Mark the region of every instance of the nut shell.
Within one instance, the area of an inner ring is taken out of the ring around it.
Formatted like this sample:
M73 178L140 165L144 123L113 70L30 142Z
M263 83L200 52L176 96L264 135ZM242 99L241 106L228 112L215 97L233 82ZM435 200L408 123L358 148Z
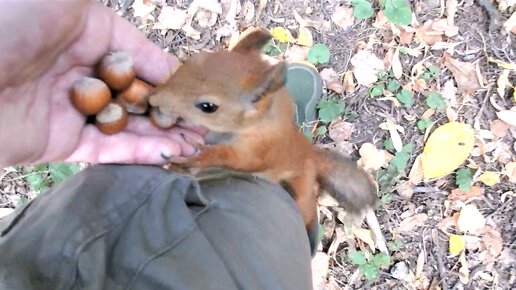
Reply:
M105 134L111 135L119 132L123 130L127 124L128 119L128 115L127 111L124 106L116 102L110 102L109 105L96 115L95 120L95 124L98 129Z
M131 83L130 86L118 94L117 99L121 99L119 100L126 105L126 109L131 113L139 114L143 114L147 111L148 107L148 99L153 87L149 84L145 82L138 79L134 79Z
M172 116L165 114L160 111L158 107L151 107L149 114L149 117L152 124L157 127L163 129L168 129L175 125L177 123L178 117L176 116Z
M71 101L74 107L80 112L86 115L93 115L99 112L108 105L111 99L111 93L109 89L106 84L102 81L98 79L89 77L83 77L78 80L72 85L71 94Z
M128 87L135 78L135 74L134 65L133 61L130 55L124 52L111 52L103 57L98 65L97 72L100 78L105 81L110 88L114 90L123 90Z

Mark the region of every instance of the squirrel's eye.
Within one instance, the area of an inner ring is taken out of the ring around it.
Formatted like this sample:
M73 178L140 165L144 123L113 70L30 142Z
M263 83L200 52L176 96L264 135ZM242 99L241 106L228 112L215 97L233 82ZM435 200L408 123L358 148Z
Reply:
M218 110L218 106L212 103L208 102L203 102L195 105L195 107L196 107L202 111L202 112L207 113L213 113Z

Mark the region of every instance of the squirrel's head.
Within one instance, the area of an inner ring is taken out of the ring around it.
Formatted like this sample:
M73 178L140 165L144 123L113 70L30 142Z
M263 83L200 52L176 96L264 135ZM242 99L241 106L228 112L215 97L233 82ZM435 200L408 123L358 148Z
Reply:
M283 86L286 80L286 64L282 62L273 65L263 59L261 52L262 47L271 39L270 34L266 30L257 29L248 33L229 51L198 54L187 61L179 68L163 86L157 88L155 92L150 98L151 105L159 107L163 113L180 117L188 123L196 125L202 125L213 131L224 132L232 132L243 128L261 118L266 114L271 104L272 94Z

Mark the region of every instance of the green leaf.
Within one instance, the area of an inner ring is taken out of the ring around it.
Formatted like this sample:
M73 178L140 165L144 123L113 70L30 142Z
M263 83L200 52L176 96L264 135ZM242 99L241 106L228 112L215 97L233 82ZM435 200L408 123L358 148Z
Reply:
M327 123L338 117L340 115L345 111L345 106L341 103L331 100L322 100L316 105L319 110L318 114L321 121Z
M389 80L389 82L387 84L387 90L393 93L400 88L400 85L398 81L396 80Z
M410 107L413 103L413 98L410 92L411 91L405 90L407 89L403 89L398 93L397 92L396 97L406 108Z
M399 52L402 54L407 54L408 51L406 47L399 47Z
M282 52L278 47L274 45L273 41L271 40L267 44L266 43L262 49L262 52L265 54L273 57L281 54Z
M389 164L389 166L394 168L395 169L399 172L400 172L404 171L410 158L410 153L412 150L412 146L411 144L407 144L405 145L404 145L401 152L396 152L394 157Z
M50 163L48 167L49 169L49 174L53 184L57 184L65 180L80 171L80 167L76 164L70 163Z
M374 256L372 259L371 264L377 266L375 267L386 266L390 264L390 257L388 254L384 253L380 253L375 255Z
M384 194L383 194L380 199L380 202L383 206L384 205L388 203L392 200L392 195L388 193Z
M390 251L396 251L400 249L402 247L403 243L401 240L397 239L396 240L387 242L387 246Z
M48 181L39 173L31 173L25 177L25 179L28 184L31 188L33 190L37 192L38 192L47 188L48 188Z
M426 81L429 81L431 79L432 75L431 76L430 72L424 72L420 77L420 79L422 79Z
M371 264L367 264L359 266L359 270L364 276L366 280L371 281L377 278L379 272L378 268Z
M363 265L367 264L367 261L365 256L362 252L356 251L350 251L347 256L351 263L355 265Z
M466 191L470 189L471 189L471 185L473 180L473 175L472 171L468 168L464 167L465 168L460 168L456 173L456 185L458 186L460 190Z
M394 24L406 25L410 25L412 21L412 12L410 6L409 0L385 0L384 14L389 21Z
M363 0L352 0L351 3L353 7L353 16L358 19L366 19L374 15L374 11L370 2Z
M392 138L388 137L390 138L388 138L384 140L382 146L383 144L384 149L388 151L393 152L395 151L395 148L393 144Z
M376 84L371 88L369 93L370 97L377 97L382 95L384 89L382 84Z
M313 64L316 65L320 64L324 64L328 62L330 58L330 52L328 48L325 44L319 43L314 45L313 45L310 49L307 54L307 60Z
M430 65L428 68L429 73L434 77L438 74L440 73L440 68L435 65Z
M420 119L417 123L417 126L420 131L423 132L432 124L432 120L427 118L422 118L424 119Z
M426 103L430 108L437 109L443 108L445 105L446 104L444 98L438 93L434 91L433 91L428 94L426 99Z
M389 77L390 71L381 71L377 73L377 75L378 79L384 81Z

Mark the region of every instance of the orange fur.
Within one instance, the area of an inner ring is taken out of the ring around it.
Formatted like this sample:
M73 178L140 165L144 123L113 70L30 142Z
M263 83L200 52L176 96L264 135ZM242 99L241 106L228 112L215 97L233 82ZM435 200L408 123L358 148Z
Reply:
M217 144L203 147L199 155L190 159L189 163L199 168L214 166L257 174L273 182L283 184L295 200L302 215L305 225L309 226L317 216L317 188L321 187L329 192L348 209L356 211L374 205L376 189L365 173L356 167L354 163L333 153L326 152L313 146L294 124L293 119L294 106L291 98L283 87L285 72L285 64L271 65L260 58L259 50L269 38L268 34L261 29L249 34L229 52L205 53L196 56L181 67L164 86L158 88L150 100L151 105L160 107L161 112L177 115L188 123L202 125L215 132L230 133L234 136L222 144ZM199 103L209 103L218 107L217 111L206 113L198 108Z

